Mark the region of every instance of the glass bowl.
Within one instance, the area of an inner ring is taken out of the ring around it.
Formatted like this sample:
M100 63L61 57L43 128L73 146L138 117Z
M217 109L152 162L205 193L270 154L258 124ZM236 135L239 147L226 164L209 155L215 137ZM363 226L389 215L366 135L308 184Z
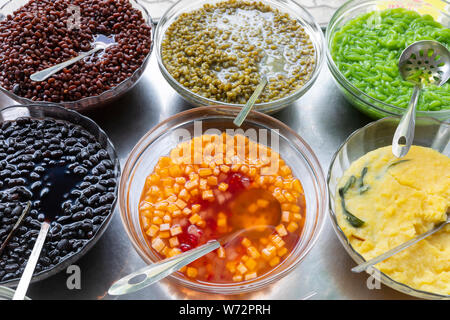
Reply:
M15 293L15 291L7 287L0 286L0 301L3 300L12 300ZM24 300L31 300L30 298L26 297L25 296Z
M335 212L335 205L336 191L339 180L352 163L369 152L382 147L389 146L392 144L392 138L399 122L399 117L388 117L371 123L353 133L341 146L335 154L330 165L327 178L329 197L329 212L333 226L340 241L348 253L358 265L366 260L352 247L352 246L337 222L337 218ZM417 120L413 144L434 149L445 155L450 156L450 124L442 122L432 118L424 117ZM430 299L450 299L450 295L444 295L418 290L394 280L384 273L380 273L380 279L382 283L396 290L415 297Z
M274 101L263 103L255 104L254 109L260 112L267 113L273 113L282 109L291 104L305 94L312 86L316 80L323 64L325 54L324 39L323 32L313 16L303 7L293 0L263 0L258 2L269 5L274 8L287 13L298 21L309 35L314 46L316 54L315 60L316 64L309 80L300 89L288 96ZM223 0L182 0L177 2L171 7L166 12L159 22L155 32L156 52L159 67L164 77L174 89L186 100L196 106L220 105L227 106L236 106L243 107L245 104L235 104L209 99L195 93L182 86L169 72L166 68L162 59L161 52L161 46L167 29L181 14L193 11L201 7L206 4L213 4L225 1Z
M68 101L56 103L50 102L53 104L58 104L70 109L71 109L81 112L85 112L103 106L116 100L134 87L144 72L152 52L154 39L154 26L151 18L145 7L141 2L141 0L129 0L133 7L141 12L144 19L149 26L151 26L151 46L149 51L142 64L131 76L115 86L115 87L104 92L99 95L86 97L76 101ZM0 21L4 20L8 14L11 14L30 1L28 0L0 0ZM8 90L0 86L0 90L10 98L21 104L38 104L45 105L49 103L44 101L34 101L30 99L19 96Z
M32 104L34 105L12 106L5 108L0 111L0 124L6 121L10 121L22 117L28 117L38 119L51 118L57 120L69 122L78 125L82 127L94 136L100 144L108 153L111 160L114 164L115 178L117 182L115 190L115 199L112 205L111 211L105 219L92 239L89 240L80 251L67 257L59 263L53 267L34 274L31 282L36 282L47 278L65 269L70 265L74 263L91 249L100 238L108 226L112 218L117 199L118 188L120 173L120 164L114 146L106 134L95 122L73 110L66 109L56 104ZM11 286L16 286L19 279L12 279L8 281L0 282L0 285Z
M350 0L338 9L333 16L326 30L327 56L327 63L332 75L339 88L349 102L356 108L365 114L375 119L379 119L388 116L402 115L406 109L383 102L368 95L356 87L348 80L344 76L336 65L331 55L331 46L334 35L340 28L344 24L358 16L365 13L392 8L402 7L414 10L421 14L431 14L433 18L444 26L450 28L450 18L448 1L442 0L435 0L431 1L423 0ZM421 111L417 110L417 117L433 117L440 120L446 120L450 118L450 110L430 111Z
M255 129L258 134L258 143L269 145L262 141L266 133L269 144L273 145L274 138L279 140L279 154L293 170L293 175L300 179L305 191L306 207L306 222L300 239L289 256L277 267L267 274L252 280L243 282L222 284L191 281L180 273L175 273L169 277L180 285L203 292L222 294L235 294L257 290L285 276L299 264L311 249L318 237L323 225L327 199L327 194L324 176L318 160L311 149L302 138L281 122L269 116L253 111L249 115L241 128L245 131L249 129ZM171 150L181 142L190 140L194 135L198 136L210 129L215 129L224 132L228 129L236 129L232 122L239 111L239 107L210 106L197 108L177 114L161 123L148 132L136 145L127 159L120 184L119 197L119 204L123 225L134 247L138 253L147 264L160 260L149 247L144 236L141 228L138 209L141 195L147 177L152 171L160 156L167 156ZM197 127L201 121L202 128ZM180 140L180 132L184 134Z

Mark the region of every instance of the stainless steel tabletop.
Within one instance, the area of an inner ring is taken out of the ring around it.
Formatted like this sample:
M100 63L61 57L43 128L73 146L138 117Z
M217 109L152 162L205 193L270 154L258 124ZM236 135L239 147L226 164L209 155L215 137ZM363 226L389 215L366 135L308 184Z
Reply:
M368 274L352 274L350 268L355 265L338 240L327 216L322 233L315 246L303 262L290 274L270 287L256 293L228 297L236 299L301 299L314 292L312 299L405 299L409 297L384 286L377 290L369 290L366 285ZM344 140L354 131L371 121L348 104L338 90L325 64L318 80L308 93L293 105L274 115L297 132L309 143L321 162L322 168L326 173L333 154ZM167 83L159 72L154 54L143 77L133 90L113 104L90 115L108 134L116 147L122 166L125 162L128 154L141 137L155 125L166 118L191 107ZM76 263L81 268L81 290L69 290L66 285L68 275L64 271L46 280L31 285L28 294L32 299L116 299L105 294L114 281L145 265L133 248L125 232L117 209L108 229L92 250ZM227 297L204 294L185 289L165 280L138 293L121 297L121 299L219 299ZM3 95L0 98L0 106L15 104Z

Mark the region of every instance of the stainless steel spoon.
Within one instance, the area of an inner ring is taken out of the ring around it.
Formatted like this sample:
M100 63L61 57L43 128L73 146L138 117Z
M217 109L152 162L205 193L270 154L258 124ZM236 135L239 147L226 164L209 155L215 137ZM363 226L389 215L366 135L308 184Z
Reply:
M233 122L237 127L240 127L245 120L248 115L261 94L268 82L267 76L263 75L260 81L252 95L236 117Z
M44 221L41 226L41 228L36 241L33 248L24 271L22 275L17 288L13 297L13 300L24 300L31 280L37 263L38 261L50 227L50 223L48 221Z
M287 62L284 56L280 57L276 57L265 55L261 62L260 67L262 76L255 90L252 95L236 117L233 123L238 127L240 127L252 109L254 105L265 88L269 82L268 77L272 77L278 73L284 72L284 67Z
M393 138L392 149L393 154L398 158L404 157L408 152L412 144L414 138L416 106L423 85L433 84L437 86L440 86L446 83L450 77L450 53L445 46L436 41L428 40L424 40L413 43L402 52L399 62L399 70L401 75L404 80L415 84L410 104L402 117Z
M45 69L35 73L30 76L31 81L43 81L67 67L99 51L104 50L110 46L115 44L114 37L109 37L102 35L97 35L93 43L93 49L87 52L80 53L79 55L64 62Z
M234 209L230 220L233 227L238 230L218 240L212 240L203 245L180 254L145 267L115 282L109 289L108 294L113 295L122 295L138 291L161 280L185 266L222 246L228 244L234 239L244 233L255 233L260 234L268 231L273 232L280 221L281 217L281 208L279 203L268 191L261 189L251 189L241 193L233 205ZM254 200L254 197L263 198L269 201L269 206L265 209L261 209L254 213L247 212L249 198Z
M350 270L353 272L358 273L366 270L370 267L376 264L385 260L390 257L407 248L422 240L427 237L437 232L443 228L450 223L450 208L447 211L447 220L440 223L430 230L392 249L388 251L381 255L367 261Z

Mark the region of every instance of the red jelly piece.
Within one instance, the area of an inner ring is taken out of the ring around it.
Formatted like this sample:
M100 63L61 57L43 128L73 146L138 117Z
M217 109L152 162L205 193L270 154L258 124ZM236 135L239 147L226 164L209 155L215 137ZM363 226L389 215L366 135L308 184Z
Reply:
M228 189L231 193L235 193L243 190L247 188L250 184L250 179L242 175L237 173L233 173L230 177L228 183L229 187Z
M189 243L190 243L192 247L196 247L198 243L198 237L192 234L189 234L188 239L189 239Z
M181 251L185 252L192 249L192 247L188 244L184 243L183 242L180 246Z

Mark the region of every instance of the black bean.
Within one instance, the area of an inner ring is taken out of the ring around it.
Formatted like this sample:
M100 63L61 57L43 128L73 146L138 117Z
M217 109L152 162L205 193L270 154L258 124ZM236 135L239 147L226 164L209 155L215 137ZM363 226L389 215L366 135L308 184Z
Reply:
M7 169L5 170L0 171L0 179L4 179L10 177L10 176L12 173L12 171Z
M72 217L70 216L62 216L58 217L56 221L59 223L64 224L69 222L70 220L71 222Z
M51 250L53 251L49 252L48 256L53 262L53 258L54 260L60 253L58 249L54 249L56 250Z
M19 267L19 265L17 264L9 264L5 266L4 270L7 272L15 272Z
M46 169L44 167L40 166L36 166L34 169L35 172L39 174L45 173Z
M49 266L51 264L51 260L47 257L43 256L45 257L41 257L40 260L39 260L43 267Z
M81 189L85 189L91 186L91 183L85 181L83 182L79 185L80 190Z
M46 187L47 188L43 188L40 193L40 197L42 198L46 196L50 191L50 189Z
M77 186L66 192L55 206L61 207L51 225L50 231L39 260L39 270L46 270L65 259L67 255L80 250L95 234L111 210L111 204L115 195L107 189L116 187L116 179L108 178L112 172L109 168L108 160L98 158L106 154L93 137L80 127L71 124L57 123L50 119L29 121L29 133L18 125L3 126L10 129L8 139L2 130L3 124L0 124L0 158L4 149L4 160L0 160L0 170L5 178L0 181L0 241L4 239L22 211L27 200L32 200L32 208L10 242L0 259L0 283L9 277L13 279L19 277L35 243L40 227L48 212L43 209L47 198L54 195L54 177L48 170L62 165L65 171L61 173L71 175L75 171L79 173ZM80 163L75 155L70 155L68 147L79 148L80 152L95 152L95 156L90 155ZM67 142L62 140L63 135L72 134L75 140ZM62 240L66 241L63 249L58 249ZM23 137L17 132L29 134L29 137ZM13 270L12 265L18 265L19 269ZM7 265L11 266L8 271L4 270ZM66 184L71 182L64 177ZM19 142L18 148L13 147Z
M13 279L17 277L16 276L15 273L8 273L4 275L2 279L4 281L8 281Z
M50 156L51 158L55 159L61 157L63 155L63 151L61 150L54 150L56 151L51 151Z
M88 170L82 166L78 166L74 168L73 171L75 174L83 176L87 174L88 172Z
M36 229L39 229L41 227L41 223L40 222L36 220L33 220L29 222L29 226L30 225Z
M1 228L0 231L0 239L8 234L9 230Z
M16 206L13 210L11 214L14 216L19 217L22 213L23 209L22 206Z
M39 180L41 178L39 174L37 172L34 172L30 173L30 179L35 180Z
M66 239L62 239L62 240L58 242L57 247L58 250L66 250L66 251L70 249L70 245L68 240Z

